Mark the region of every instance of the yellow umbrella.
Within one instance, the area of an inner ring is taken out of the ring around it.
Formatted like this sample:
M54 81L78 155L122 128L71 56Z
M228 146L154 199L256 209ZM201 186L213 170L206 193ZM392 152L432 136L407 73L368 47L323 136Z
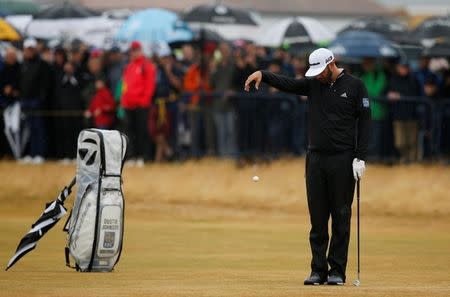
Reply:
M17 41L21 40L21 36L17 31L16 29L15 29L3 19L0 19L0 40L5 41Z

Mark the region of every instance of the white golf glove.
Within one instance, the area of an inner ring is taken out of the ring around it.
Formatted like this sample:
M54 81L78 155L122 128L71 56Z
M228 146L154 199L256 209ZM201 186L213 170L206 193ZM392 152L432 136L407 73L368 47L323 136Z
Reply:
M354 157L352 165L353 171L354 179L357 180L361 179L364 173L365 169L365 162L362 160L355 158Z

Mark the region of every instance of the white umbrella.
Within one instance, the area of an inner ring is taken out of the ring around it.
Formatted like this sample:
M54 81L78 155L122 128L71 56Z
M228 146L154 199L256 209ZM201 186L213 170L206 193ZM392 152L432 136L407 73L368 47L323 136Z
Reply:
M320 44L329 42L334 39L335 35L326 27L316 19L308 17L297 17L293 18L287 18L271 25L267 30L262 30L263 34L259 34L260 38L257 40L257 44L268 47L278 47L284 44L290 44L309 43Z
M10 16L6 16L5 20L15 28L22 34L25 32L27 25L31 22L32 18L32 15L8 15Z
M27 25L26 34L37 38L46 39L73 38L78 38L91 45L101 47L105 40L112 37L117 29L123 22L123 20L111 19L105 16L93 16L95 17L77 18L51 19L39 19L33 20Z
M103 16L102 17L92 18L85 19L81 27L78 29L74 35L85 43L98 48L106 48L112 45L114 36L125 20L123 19L114 19Z

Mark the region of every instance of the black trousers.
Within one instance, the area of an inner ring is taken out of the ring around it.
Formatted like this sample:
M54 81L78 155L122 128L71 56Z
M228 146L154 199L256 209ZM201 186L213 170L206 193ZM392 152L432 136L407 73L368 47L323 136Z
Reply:
M337 273L345 278L350 234L351 216L351 207L353 199L354 189L355 183L352 170L353 152L348 152L333 154L326 154L315 152L308 152L306 163L306 181L308 205L311 223L310 240L312 255L311 269L325 277L328 273ZM331 241L329 246L328 257L326 256L329 242L328 223L330 216L332 220L331 237ZM331 267L328 271L328 265Z
M53 118L53 125L55 133L55 155L54 157L62 159L63 158L68 158L72 159L76 158L77 146L77 141L78 135L82 129L83 119L79 117L58 116Z
M147 122L148 124L148 116L149 108L137 108L133 109L125 109L125 115L124 120L125 132L129 139L129 145L128 154L129 158L140 158L147 159L150 153L150 135L149 137Z

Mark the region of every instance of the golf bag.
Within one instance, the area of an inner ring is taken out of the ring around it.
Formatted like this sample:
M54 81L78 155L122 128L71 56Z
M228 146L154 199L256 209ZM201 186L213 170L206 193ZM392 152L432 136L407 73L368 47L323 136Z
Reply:
M119 132L94 129L82 130L78 138L76 182L78 186L77 195L69 218L64 229L68 234L66 250L66 263L70 268L70 256L75 260L75 268L79 271L111 271L120 258L122 246L124 227L124 202L122 190L122 181L121 174L127 146L127 137Z

